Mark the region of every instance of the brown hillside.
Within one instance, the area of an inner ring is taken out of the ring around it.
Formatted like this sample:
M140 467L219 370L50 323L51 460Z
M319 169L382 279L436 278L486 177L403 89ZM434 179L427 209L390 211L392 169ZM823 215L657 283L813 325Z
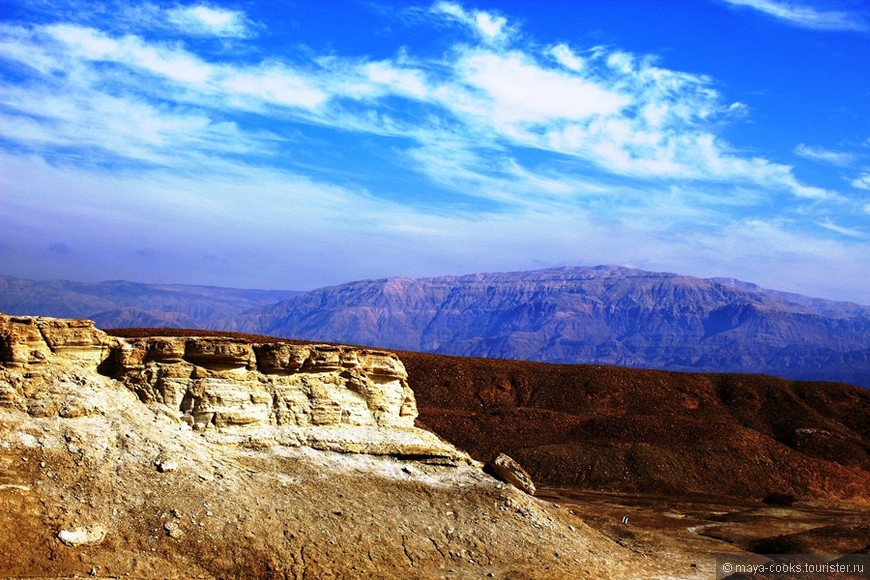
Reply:
M518 459L543 486L658 493L698 493L759 500L775 493L800 497L870 498L868 439L870 432L870 391L842 384L799 382L758 375L718 374L690 374L589 365L559 365L401 353L420 407L420 421L482 461L501 450Z
M758 500L776 494L806 499L870 500L870 452L870 391L838 383L800 382L759 375L678 373L592 365L563 365L400 352L418 403L421 423L482 461L504 451L521 462L541 486L671 494L705 494ZM180 331L127 330L111 333L128 336Z

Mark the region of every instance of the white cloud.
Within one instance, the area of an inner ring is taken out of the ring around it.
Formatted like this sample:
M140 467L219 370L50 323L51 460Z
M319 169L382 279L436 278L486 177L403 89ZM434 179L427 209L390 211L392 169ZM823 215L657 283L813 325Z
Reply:
M206 59L177 44L155 43L134 35L112 36L94 29L64 23L27 30L10 28L13 41L0 45L0 56L26 63L31 57L55 89L65 73L70 90L80 90L76 111L98 110L97 94L111 87L103 102L130 101L129 108L146 107L150 98L195 108L188 111L164 104L139 117L152 120L155 129L135 133L120 131L134 143L116 149L140 159L161 145L183 117L204 133L222 125L215 118L243 110L267 114L271 107L283 107L288 118L348 130L440 142L449 141L459 148L520 146L556 152L608 172L656 179L733 180L790 191L801 198L833 198L833 193L798 182L788 166L738 154L711 132L710 123L744 114L745 107L738 103L724 105L710 78L657 67L653 59L596 46L581 57L565 44L540 50L520 44L461 46L442 61L418 61L401 51L395 58L376 61L332 55L297 65L283 60L250 65ZM469 22L478 16L453 3L438 3L433 10ZM15 129L35 134L32 126L41 113L20 103L20 112L31 115L31 120L17 119ZM381 98L405 98L407 105L388 113L381 105ZM129 69L124 75L92 64L106 62ZM129 113L114 105L103 110L117 113L122 127ZM165 80L166 86L135 76L144 73ZM58 129L60 141L68 138L71 126ZM119 144L106 131L107 146ZM799 151L819 154L819 150L803 147ZM252 147L257 137L248 135L245 139ZM57 101L49 111L63 110ZM92 124L110 126L113 119ZM160 114L167 114L167 123L159 122ZM85 112L80 118L94 119Z
M116 39L108 36L99 31L74 25L60 24L47 26L42 29L48 38L63 44L66 55L90 61L103 61L114 62L137 68L166 77L176 82L196 84L203 84L211 78L214 72L213 67L194 55L182 49L164 45L150 44L138 37L129 35Z
M258 102L291 107L300 107L312 110L323 104L328 99L328 94L311 84L308 79L288 68L280 65L266 65L256 68L227 68L222 73L218 84L227 99L245 99L256 108Z
M827 150L823 148L810 146L804 144L800 144L793 149L796 154L807 159L813 160L840 166L847 166L855 162L856 156L850 153Z
M625 96L579 77L543 67L520 51L497 53L483 51L469 54L456 63L456 70L466 85L478 89L483 100L482 107L489 111L495 124L533 123L538 124L572 121L584 121L595 117L613 114L629 103L629 99Z
M801 3L772 0L722 0L732 5L751 8L796 26L819 30L864 31L868 29L866 21L858 14L843 11L825 10L819 10Z
M191 6L180 6L166 11L167 20L177 26L186 33L192 35L244 38L250 34L246 16L242 12L213 7L206 5L193 5Z
M505 17L479 10L466 11L460 4L453 2L439 1L432 8L432 12L446 16L465 25L476 33L485 43L493 43L505 40L512 33Z
M862 189L870 191L870 172L864 172L858 177L851 181L851 185L856 188Z
M584 65L583 58L574 53L570 47L564 44L559 44L552 47L549 52L556 60L560 64L571 71L578 72L583 68Z
M462 51L453 68L457 76L434 91L441 103L468 124L474 134L491 135L503 142L553 151L592 163L609 172L642 177L748 182L790 191L801 198L832 198L832 192L799 183L788 166L732 153L729 146L710 132L706 125L714 118L744 115L745 107L738 103L723 105L709 78L656 67L652 60L623 52L593 51L580 71L549 67L530 50L481 48Z
M8 99L6 103L13 106L16 114L0 113L4 137L38 147L93 148L101 151L103 157L139 161L177 167L186 166L205 151L215 155L265 150L262 143L255 143L257 137L245 133L233 122L216 120L199 111L176 107L158 107L148 101L116 97L86 89L63 95L46 92L22 91L14 87L3 87Z
M790 167L736 151L713 132L715 124L745 115L745 106L725 102L708 77L660 68L652 58L600 47L583 51L563 45L543 47L511 41L511 23L443 2L440 11L464 23L480 43L456 45L437 59L427 60L404 53L375 61L333 54L308 59L294 52L250 65L226 55L209 58L180 43L155 42L134 34L121 35L73 25L36 26L29 30L0 26L0 57L33 66L31 77L19 86L0 86L6 107L0 125L4 137L37 151L85 148L161 168L131 173L154 186L139 188L122 179L64 168L45 192L74 174L79 181L152 197L186 191L182 208L160 198L163 215L171 216L170 208L194 217L199 210L211 217L196 222L204 231L224 220L249 219L225 245L225 253L266 231L278 247L308 236L306 251L315 256L324 245L354 248L359 263L383 259L384 275L397 274L386 265L417 261L399 253L415 251L421 262L442 264L444 272L518 267L515 260L560 262L576 247L596 262L633 262L642 246L651 266L672 269L711 268L710 275L739 274L720 250L733 243L735 256L747 256L746 277L762 282L820 257L810 252L819 239L789 235L786 223L769 235L782 243L769 252L789 265L772 267L765 255L751 255L767 242L760 225L743 223L731 230L729 207L754 208L786 191L801 199L828 199L834 194L797 180ZM291 155L276 154L283 142L250 124L238 113L252 113L284 130L299 121L347 133L396 137L389 155L398 168L415 172L417 189L450 190L461 200L452 205L430 200L426 211L377 199L363 190L336 187L268 167ZM709 245L692 251L682 268L675 256L686 256L686 240L666 230L689 220L709 228ZM828 251L858 257L862 251L821 244ZM252 155L260 169L233 160L236 154ZM349 253L340 269L344 282L354 261ZM203 181L168 174L180 168ZM522 158L529 150L546 162L534 163ZM870 176L861 176L853 185L870 187ZM159 240L144 239L137 245L159 246ZM645 181L626 186L624 176ZM123 202L105 204L122 212ZM342 240L324 239L326 230ZM281 228L298 234L288 240Z
M384 92L389 93L402 94L416 99L425 100L429 91L424 76L421 71L396 67L392 63L385 61L366 63L360 67L371 87L382 87Z
M841 235L861 239L867 239L868 236L865 232L852 228L841 226L833 222L830 218L826 218L825 220L816 222L816 224L823 228Z

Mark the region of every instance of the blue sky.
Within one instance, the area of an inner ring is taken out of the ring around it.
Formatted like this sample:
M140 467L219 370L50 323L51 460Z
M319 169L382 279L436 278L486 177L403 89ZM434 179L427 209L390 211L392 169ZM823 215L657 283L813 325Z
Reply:
M532 269L562 265L614 264L693 275L735 277L773 288L870 305L870 5L857 1L715 0L675 3L622 0L391 3L370 1L193 3L0 0L0 271L14 276L92 281L115 279L304 290L358 279Z

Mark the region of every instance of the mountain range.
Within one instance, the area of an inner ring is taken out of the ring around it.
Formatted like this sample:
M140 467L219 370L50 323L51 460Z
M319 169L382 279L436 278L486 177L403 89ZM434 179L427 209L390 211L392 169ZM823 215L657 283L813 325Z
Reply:
M120 280L95 283L85 283L62 280L36 281L0 275L0 312L16 315L32 315L73 318L87 318L106 328L132 327L210 328L217 327L250 309L267 306L288 298L299 292L250 290L205 286L138 283Z
M870 307L763 289L755 285L730 279L704 279L611 266L599 266L419 279L399 278L357 282L310 291L238 318L228 329L304 339L315 339L452 355L567 363L591 363L685 371L765 373L792 378L849 382L870 387Z
M81 304L88 288L64 282L28 282L4 277L2 284L16 287L19 298L30 295L22 290L29 283L41 299L18 304L5 290L0 309L10 313L91 317L102 327L185 326L454 355L565 363L590 363L684 371L764 373L791 378L846 382L870 387L870 307L763 289L753 284L725 278L706 279L613 266L555 268L535 271L421 278L396 278L360 281L303 292L274 293L185 286L156 286L117 282L91 285L105 305L110 297L118 303L99 312L59 312L48 307L66 302L65 288L76 289Z

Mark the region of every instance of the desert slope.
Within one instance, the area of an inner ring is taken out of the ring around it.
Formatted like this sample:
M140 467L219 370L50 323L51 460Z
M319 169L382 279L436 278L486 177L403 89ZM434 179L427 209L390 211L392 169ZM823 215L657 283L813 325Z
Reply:
M837 383L800 382L759 375L681 373L590 365L565 365L442 356L422 353L400 352L420 408L420 421L484 462L501 450L520 460L540 484L582 490L604 490L672 495L701 494L760 500L777 493L807 500L841 500L870 501L870 390Z

